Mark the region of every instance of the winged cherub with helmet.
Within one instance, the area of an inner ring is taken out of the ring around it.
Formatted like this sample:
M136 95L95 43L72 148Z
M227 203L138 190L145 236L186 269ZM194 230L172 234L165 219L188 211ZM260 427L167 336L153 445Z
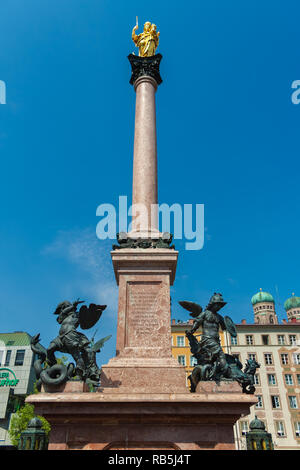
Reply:
M205 310L203 312L201 306L193 302L183 301L179 302L181 306L191 312L190 314L194 319L193 327L190 331L186 331L187 337L195 343L195 338L191 338L193 334L197 331L199 327L202 327L202 334L200 342L197 342L197 347L198 353L208 358L210 363L214 364L218 362L218 366L222 375L222 376L230 378L231 374L230 368L226 360L226 356L222 349L219 334L219 327L223 330L228 330L232 336L236 336L235 326L230 318L226 316L224 318L217 312L227 304L223 299L222 294L218 293L214 293L209 302Z

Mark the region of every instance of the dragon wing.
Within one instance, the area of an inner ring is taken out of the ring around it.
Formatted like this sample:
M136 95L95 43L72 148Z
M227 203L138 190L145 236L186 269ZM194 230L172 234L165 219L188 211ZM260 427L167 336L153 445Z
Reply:
M184 308L190 312L191 312L190 315L195 318L196 317L201 314L202 310L202 307L196 303L188 301L180 301L179 304Z
M79 323L81 328L84 329L88 329L95 325L97 323L106 307L106 305L102 305L90 304L88 308L86 305L81 306L81 307L79 311Z

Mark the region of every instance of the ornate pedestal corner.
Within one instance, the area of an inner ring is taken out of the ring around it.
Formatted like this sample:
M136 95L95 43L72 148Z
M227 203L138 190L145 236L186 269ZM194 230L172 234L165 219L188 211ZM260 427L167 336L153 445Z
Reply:
M162 82L162 77L161 79L159 68L162 57L161 53L150 57L142 57L131 54L128 57L132 70L132 74L130 80L130 84L134 85L137 79L143 76L148 76L154 79L159 86Z

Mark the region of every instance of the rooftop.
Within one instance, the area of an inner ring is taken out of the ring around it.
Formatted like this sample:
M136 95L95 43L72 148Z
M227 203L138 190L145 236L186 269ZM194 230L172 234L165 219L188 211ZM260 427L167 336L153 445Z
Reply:
M5 344L5 346L29 346L32 336L25 332L15 331L16 332L8 333L0 333L0 343Z
M172 319L171 321L171 325L174 326L188 326L192 325L194 320L190 319L186 321L176 320L177 319Z

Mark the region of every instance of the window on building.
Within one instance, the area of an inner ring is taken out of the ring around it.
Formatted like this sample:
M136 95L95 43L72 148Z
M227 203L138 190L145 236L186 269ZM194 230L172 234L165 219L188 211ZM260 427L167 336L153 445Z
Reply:
M273 395L271 396L272 408L276 409L279 408L280 408L280 403L279 396L275 395Z
M273 364L272 354L270 353L265 353L264 356L265 360L265 364L268 365Z
M177 346L179 347L183 347L185 344L185 340L184 336L177 336Z
M275 421L275 425L276 431L278 437L284 437L285 435L285 431L284 422L280 421Z
M5 360L4 366L9 366L11 357L11 352L12 352L11 350L7 350Z
M300 354L296 353L293 353L293 360L294 364L299 365L300 365Z
M283 365L287 365L289 361L288 360L288 354L286 353L284 353L280 355L281 357L281 362Z
M184 355L179 355L178 358L179 365L180 364L184 366L186 365L186 360Z
M278 344L280 345L284 345L285 343L285 336L283 335L279 335L277 336L278 340Z
M275 374L268 374L268 384L272 386L276 385L276 378Z
M197 360L194 356L190 356L190 364L193 368L196 364L197 366Z
M231 336L231 345L237 345L238 344L237 341L237 337Z
M262 343L263 345L267 345L271 344L269 342L269 335L262 335Z
M25 352L25 350L17 350L16 355L15 362L15 366L22 366L24 362Z
M255 406L257 408L263 408L263 400L261 395L258 395L256 396L258 401L257 402Z
M243 436L246 435L246 434L248 431L249 430L248 423L247 421L241 421L240 424L241 433Z
M252 360L256 360L256 354L254 353L248 353L248 359Z
M289 335L289 341L290 345L297 345L296 339L296 335Z
M0 365L4 364L3 363L4 353L5 351L4 350L0 350Z
M260 385L260 381L259 374L255 374L253 378L254 378L254 384L256 385Z
M294 424L296 437L300 437L300 422L295 422Z
M297 374L297 384L300 385L300 374Z
M297 409L298 407L297 403L297 399L296 396L290 396L288 397L289 401L290 408Z
M254 344L253 339L253 335L246 335L246 344L248 345L252 345Z
M293 385L293 378L292 374L285 374L285 381L286 385Z

